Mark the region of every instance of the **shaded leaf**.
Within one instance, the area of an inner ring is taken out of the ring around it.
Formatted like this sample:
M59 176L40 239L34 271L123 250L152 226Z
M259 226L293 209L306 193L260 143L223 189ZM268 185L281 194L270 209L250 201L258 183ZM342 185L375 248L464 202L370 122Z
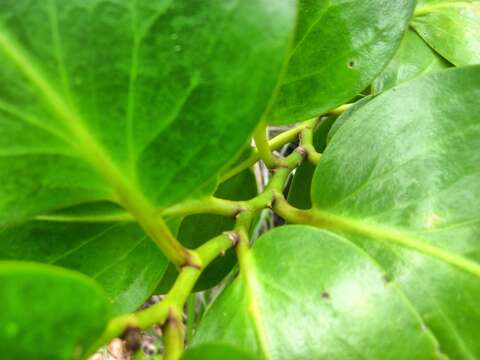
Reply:
M3 359L40 360L67 360L84 358L85 352L101 333L107 321L108 307L103 293L98 285L87 277L78 273L55 267L33 263L17 262L0 262L0 281L2 288L0 295L0 341Z

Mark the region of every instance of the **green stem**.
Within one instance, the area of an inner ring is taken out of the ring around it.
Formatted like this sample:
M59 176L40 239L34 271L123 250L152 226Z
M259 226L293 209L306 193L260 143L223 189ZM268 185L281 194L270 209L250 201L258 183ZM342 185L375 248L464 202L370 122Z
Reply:
M196 199L177 204L164 210L161 214L166 217L177 217L203 213L213 214L230 217L235 215L243 211L257 211L266 207L270 207L273 200L273 190L282 191L288 176L291 172L303 159L303 149L301 148L295 151L283 160L283 164L274 170L274 174L266 188L262 193L247 201L234 201L221 199L213 197L209 197L201 199Z
M204 198L188 200L170 207L162 211L162 215L169 218L172 217L180 217L193 214L208 213L226 216L232 216L241 211L244 210L241 203L234 201L221 199L212 196Z
M392 228L385 227L360 221L354 219L336 215L323 211L315 209L303 210L298 209L290 205L281 194L277 194L274 208L276 212L286 220L293 223L308 224L318 227L323 228L360 235L372 239L389 242L408 248L429 256L443 261L465 272L472 274L477 277L480 277L480 264L458 255L452 254L445 250L430 244L419 238L409 233Z
M199 263L199 268L190 266L186 266L182 268L179 275L171 289L162 301L146 309L131 314L121 315L112 319L97 342L90 349L92 353L109 341L114 338L122 335L128 327L134 327L142 329L146 329L156 324L163 324L167 319L171 308L182 308L192 290L202 271L214 258L234 245L235 241L233 233L225 233L210 240L205 243L192 252Z
M265 164L268 168L272 168L276 167L279 161L273 154L268 142L267 133L267 125L262 123L255 131L253 135L255 142L256 147L260 158Z
M162 251L168 259L178 267L181 267L187 265L196 265L196 260L191 252L182 245L174 236L163 218L157 214L156 210L148 207L143 208L139 208L130 207L129 209L136 219L146 232Z
M312 123L303 130L300 143L306 153L306 159L310 162L316 166L320 162L321 154L317 152L313 144L313 135L315 123Z
M308 126L309 122L303 122L297 126L279 134L268 142L270 151L276 150L288 143L292 142L296 139L298 135L304 128ZM256 148L252 150L252 152L250 156L237 165L229 169L225 173L220 176L220 183L224 182L234 176L255 164L261 158L258 151Z
M304 148L306 152L307 156L307 160L312 164L316 166L319 164L321 158L321 154L317 152L315 148L311 145L305 145Z
M175 309L171 308L168 318L162 329L163 333L163 338L165 350L164 353L164 360L176 360L180 359L184 349L184 329L182 321L182 313L181 309Z
M201 260L203 269L204 268L219 255L221 254L236 244L237 241L235 232L226 232L208 241L199 247L195 250Z
M346 103L348 104L344 104L326 113L325 115L336 116L338 116L345 112L347 110L355 104L352 103Z
M192 211L204 213L205 209L217 211L224 215L230 216L237 215L235 231L225 233L208 241L196 249L189 251L189 255L196 262L181 268L180 273L172 288L161 302L137 313L122 315L111 320L103 334L91 350L95 350L113 338L119 336L129 327L136 327L142 329L146 329L156 324L162 324L166 321L171 310L183 307L202 271L217 256L236 244L242 236L246 240L237 251L245 266L245 261L249 261L245 254L248 247L247 230L254 214L258 211L272 205L275 194L282 192L285 183L290 173L304 158L304 149L300 147L283 160L283 165L274 170L274 174L264 192L249 201L237 202L213 198L185 203L183 205L166 209L163 213L172 216L185 215ZM159 219L158 214L151 219Z

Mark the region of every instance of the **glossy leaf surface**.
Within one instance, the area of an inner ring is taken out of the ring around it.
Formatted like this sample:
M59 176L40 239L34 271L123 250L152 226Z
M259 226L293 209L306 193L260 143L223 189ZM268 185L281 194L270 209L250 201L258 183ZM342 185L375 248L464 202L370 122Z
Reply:
M394 285L385 282L384 273L374 261L355 245L329 232L306 226L286 226L269 231L259 238L249 255L248 268L219 296L205 316L193 342L225 341L249 351L256 351L260 357L270 359L350 359L357 358L380 359L385 357L403 359L423 359L435 357L435 344L428 331L424 331L419 318Z
M0 170L3 185L0 190L0 225L18 221L33 215L82 202L118 198L126 195L141 198L161 208L186 197L213 177L244 145L266 108L276 83L294 25L295 5L294 0L218 0L205 2L175 1L50 0L46 1L8 0L0 4Z
M419 4L415 12L417 14L412 21L412 26L429 45L449 61L458 66L480 63L480 2L476 1L459 1L429 0Z
M372 85L372 92L376 94L386 90L394 86L415 78L423 74L442 70L450 66L449 63L428 46L415 31L409 29L405 34L400 46L386 68L382 72L374 81Z
M393 55L409 22L414 5L414 0L392 0L346 1L341 0L325 1L300 0L300 9L296 35L293 49L290 55L287 72L273 108L268 117L270 123L292 123L319 115L355 97L375 78Z
M422 77L383 93L362 107L338 130L324 153L313 180L312 199L314 206L322 211L343 217L346 222L359 221L365 226L379 226L401 230L422 241L434 245L451 253L479 262L480 205L477 200L480 196L480 127L478 115L480 111L480 66L473 66L448 70ZM378 261L391 279L395 281L439 343L439 351L453 359L472 359L480 356L480 345L477 337L480 314L476 301L480 296L480 283L478 278L456 269L445 260L436 259L380 241L350 235L351 240L361 246Z
M0 281L2 288L0 292L0 339L2 358L7 359L38 360L68 360L84 358L86 350L101 332L106 324L108 313L108 306L103 293L97 284L81 274L50 266L20 262L0 262Z

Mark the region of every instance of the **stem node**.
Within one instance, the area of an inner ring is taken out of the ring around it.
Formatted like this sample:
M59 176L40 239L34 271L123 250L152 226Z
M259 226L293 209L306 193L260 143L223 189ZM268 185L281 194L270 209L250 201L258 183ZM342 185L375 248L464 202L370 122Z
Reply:
M235 231L229 231L224 233L232 243L232 246L235 247L239 241L240 239L240 235Z
M299 153L304 160L307 158L308 153L306 149L302 146L298 146L295 150L298 154Z
M200 270L203 269L203 265L201 260L197 253L192 250L186 252L186 261L180 268L182 269L186 267L189 267Z

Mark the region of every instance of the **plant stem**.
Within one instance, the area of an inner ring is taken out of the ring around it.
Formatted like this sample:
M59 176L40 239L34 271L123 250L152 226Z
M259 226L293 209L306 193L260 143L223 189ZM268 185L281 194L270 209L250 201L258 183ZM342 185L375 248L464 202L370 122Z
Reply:
M243 209L241 203L234 201L221 199L211 196L205 198L189 200L170 207L162 211L162 215L166 217L178 217L195 214L204 213L209 213L227 216L232 216L234 215Z
M163 331L163 337L165 350L164 355L164 360L178 360L181 356L183 352L184 348L184 332L182 320L182 313L181 309L177 309L171 308L168 318L162 329Z
M283 165L274 170L274 174L271 179L264 192L249 200L245 201L233 201L216 198L212 196L207 198L190 200L176 205L166 209L161 214L167 217L176 217L204 213L214 214L224 216L234 216L243 211L257 211L270 206L273 200L273 190L282 190L287 178L290 173L303 159L304 154L296 150L283 160Z
M97 342L91 347L91 353L95 352L100 347L115 337L121 336L128 327L134 327L142 329L146 329L156 324L163 324L167 319L171 308L182 308L203 270L214 258L234 245L235 241L232 240L232 233L225 233L210 240L192 252L199 261L200 267L185 266L181 270L173 286L162 301L146 309L130 314L121 315L112 319Z
M197 258L196 260L192 253L187 249L174 237L164 219L152 208L146 207L144 208L131 206L129 209L133 215L146 232L172 263L179 267L187 265L196 265Z
M321 158L321 154L317 152L315 148L314 147L309 145L304 147L307 153L307 158L310 163L316 166L319 164Z
M267 136L267 125L263 123L255 130L253 135L254 141L255 139L255 144L261 160L263 161L268 168L272 168L276 167L279 161L273 154L270 148Z
M353 103L347 103L342 105L326 113L325 115L335 116L339 116L340 115L354 105Z
M301 140L300 144L304 149L306 153L306 159L314 165L318 165L321 157L321 154L317 152L313 144L313 135L315 123L311 122L302 132Z
M268 142L270 150L271 151L279 149L282 146L295 140L300 132L307 126L308 126L308 122L302 122L297 126L279 134ZM261 158L258 151L255 147L252 151L251 155L236 166L229 169L225 173L221 175L219 179L220 183L224 182L234 176L255 164Z
M172 310L182 309L202 271L216 257L233 246L243 238L243 243L237 246L237 256L245 269L249 260L247 230L255 213L267 207L271 207L276 193L282 193L285 183L291 171L302 162L305 156L305 150L300 147L282 161L282 165L274 170L274 174L263 193L248 201L233 201L211 198L190 201L167 209L163 213L162 215L177 216L208 211L228 216L237 215L235 231L227 232L208 241L196 249L188 252L189 258L194 259L181 268L180 272L173 286L162 301L146 309L130 314L122 315L112 319L100 338L90 350L94 351L113 338L121 335L129 327L134 327L142 329L146 329L156 324L163 324L168 320ZM152 211L150 216L142 216L143 219L151 219L154 229L159 229L158 220L164 223L162 218ZM311 120L302 125L302 130L313 123ZM263 337L258 339L264 348L266 341ZM172 342L178 341L178 335L172 335ZM177 356L175 352L171 356Z
M219 255L230 248L236 244L236 234L233 232L226 232L208 241L199 247L195 250L202 262L202 268L204 268Z
M336 215L323 211L315 209L305 210L298 209L290 205L281 194L276 194L274 210L286 220L293 223L307 224L323 228L360 235L372 239L389 242L408 248L429 256L443 261L465 272L472 274L477 277L480 277L480 264L479 264L461 256L456 255L426 242L426 241L416 237L412 234L392 228L359 221L354 219Z

